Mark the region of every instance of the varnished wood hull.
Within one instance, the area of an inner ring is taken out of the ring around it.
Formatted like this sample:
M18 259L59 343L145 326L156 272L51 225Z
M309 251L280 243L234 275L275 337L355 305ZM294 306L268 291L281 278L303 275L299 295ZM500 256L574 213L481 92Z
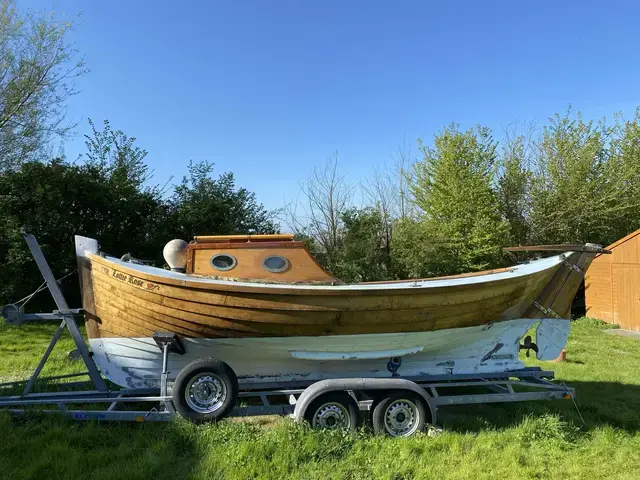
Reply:
M540 308L550 308L561 317L565 317L582 277L571 265L585 262L592 254L571 254L565 263L554 258L543 260L538 268L533 264L516 267L511 271L449 280L424 281L414 284L372 284L347 288L290 286L208 281L149 267L144 267L90 253L79 259L84 293L84 308L93 323L88 331L90 337L150 337L156 331L168 331L194 338L218 338L347 335L428 331L475 326L518 318L538 318L546 316Z

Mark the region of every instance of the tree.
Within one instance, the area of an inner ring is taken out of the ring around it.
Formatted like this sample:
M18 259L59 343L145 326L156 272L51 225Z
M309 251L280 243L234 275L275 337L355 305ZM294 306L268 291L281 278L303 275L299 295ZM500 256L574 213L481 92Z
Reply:
M148 185L151 175L145 162L147 151L135 145L136 138L128 136L120 130L113 130L109 122L105 119L103 131L98 130L90 119L91 135L85 135L86 152L82 157L85 161L85 170L96 170L104 188L96 191L93 196L104 194L105 198L95 198L96 202L87 202L87 206L106 208L109 218L103 218L102 223L110 227L106 229L97 229L101 244L113 248L112 252L121 251L133 253L162 263L161 248L167 240L165 217L167 208L162 198L163 191L156 186Z
M103 130L98 130L91 121L92 133L86 136L85 163L74 164L58 158L48 162L28 161L18 168L0 173L0 256L4 261L4 268L0 272L0 304L25 296L38 286L40 276L19 231L23 227L36 236L56 276L75 268L74 235L81 235L97 238L103 250L116 255L130 253L136 257L150 260L162 265L162 248L167 240L165 224L166 208L159 189L145 184L149 179L148 168L144 162L147 152L135 145L135 138L129 137L119 130L113 131L106 120ZM75 304L79 303L77 277L73 274L65 284L65 292ZM45 295L38 299L46 305L51 301Z
M620 238L640 227L640 175L640 107L638 107L632 120L625 120L621 114L615 115L615 124L612 129L612 138L609 144L610 158L607 168L607 177L611 186L616 203L612 205L609 214L610 233L608 237L598 240L606 244L610 243L616 239Z
M149 155L147 151L135 145L136 137L129 137L120 130L113 130L108 120L103 121L104 129L100 132L90 118L88 122L91 128L91 135L85 135L85 145L88 151L83 155L86 163L92 165L116 177L116 179L134 188L141 188L152 177L148 167L145 163L145 158Z
M394 218L404 219L415 216L415 206L411 196L411 191L409 182L411 166L411 150L405 139L402 145L399 145L396 152L391 157L394 165L393 169L388 176L392 179L389 183L395 186L395 194L394 198L395 208L395 213Z
M215 180L211 178L212 165L203 163L190 166L190 177L177 186L169 199L164 198L160 188L148 184L151 177L146 162L147 152L135 144L135 138L114 129L105 120L103 130L98 130L91 121L92 133L86 137L87 150L83 157L84 163L70 163L58 158L48 162L30 161L15 169L0 173L0 258L4 262L0 274L0 305L26 296L37 288L41 278L20 233L23 226L37 237L54 273L59 276L76 268L74 235L83 235L98 239L102 250L115 255L130 254L160 266L164 264L162 248L171 237L188 238L196 234L272 233L278 230L270 214L257 202L253 193L236 187L232 174L224 174ZM77 276L72 274L63 286L71 304L79 305ZM51 308L50 299L45 295L37 298L30 308Z
M223 173L217 178L212 178L213 164L203 162L189 164L189 177L185 177L175 190L169 201L169 214L167 220L170 235L180 238L190 238L195 235L212 234L255 234L274 233L278 231L273 212L269 212L257 202L255 194L243 188L236 188L233 173Z
M74 80L87 72L83 60L76 58L77 52L66 41L66 35L73 25L56 21L54 17L18 12L12 0L0 0L0 171L15 168L23 162L34 159L41 159L50 140L55 137L66 137L73 125L65 122L65 100L75 93Z
M344 227L343 216L351 206L354 188L338 170L338 157L337 153L324 164L313 169L306 182L302 185L297 200L288 206L288 224L298 235L312 238L317 248L317 258L323 265L331 270L331 266L337 261L338 252L342 242L342 235Z
M340 243L330 267L331 273L345 282L361 282L382 280L390 278L391 274L390 255L390 246L389 241L386 237L386 220L379 209L370 207L361 209L351 208L342 214L343 230Z
M564 115L556 114L544 128L539 145L532 185L532 233L537 243L573 243L598 242L611 236L609 224L611 213L629 204L614 187L619 179L609 176L609 154L607 146L611 132L605 123L584 122L579 112L573 120L568 112Z
M22 227L35 234L55 275L59 276L74 269L76 264L74 244L74 234L98 238L102 249L117 256L129 252L136 257L157 260L161 255L163 241L155 236L163 217L161 199L151 191L141 191L121 184L122 176L117 169L111 172L93 164L75 165L58 159L48 162L27 162L20 168L0 175L0 257L4 264L0 272L0 304L22 298L35 290L42 280L20 233ZM63 285L65 294L73 305L79 305L79 289L76 275L72 275ZM51 299L46 295L40 295L30 307L51 308Z
M500 166L497 183L497 196L501 213L508 225L509 232L509 243L513 245L525 245L529 242L530 234L530 223L531 205L530 196L532 175L529 167L533 148L533 143L531 137L533 130L533 126L529 125L527 134L518 134L514 125L505 132L501 153Z
M500 216L499 205L494 189L494 181L496 174L496 144L492 139L488 128L480 127L476 130L460 131L456 125L451 125L435 138L433 148L420 143L420 148L425 158L414 165L411 187L417 206L423 211L422 220L424 230L432 242L439 245L439 262L445 261L447 273L456 273L472 270L479 270L501 264L503 260L501 248L506 242L508 225Z
M435 260L443 258L438 256L437 247L433 241L434 236L428 230L432 224L413 218L398 218L394 223L394 233L392 243L392 265L393 277L398 279L423 278L440 275L439 266Z
M352 220L351 224L353 228L353 220L359 220L361 216L373 220L380 230L376 235L380 240L378 247L384 250L385 262L385 272L390 271L392 237L393 233L393 219L403 215L404 203L402 184L397 183L398 177L403 174L386 167L382 170L374 168L372 177L363 183L362 188L366 199L371 207L360 210L359 215L357 210L349 210L342 215L347 231L351 230L346 220ZM378 273L383 276L374 280L380 279L388 274ZM371 210L375 210L375 217Z

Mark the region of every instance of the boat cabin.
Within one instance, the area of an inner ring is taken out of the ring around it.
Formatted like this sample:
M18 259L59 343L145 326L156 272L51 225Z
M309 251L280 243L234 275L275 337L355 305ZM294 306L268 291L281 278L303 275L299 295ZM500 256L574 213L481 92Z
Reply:
M259 235L195 236L188 246L186 272L188 274L234 279L246 279L279 282L318 282L329 283L338 282L314 258L308 250L304 242L294 240L294 234L269 234Z

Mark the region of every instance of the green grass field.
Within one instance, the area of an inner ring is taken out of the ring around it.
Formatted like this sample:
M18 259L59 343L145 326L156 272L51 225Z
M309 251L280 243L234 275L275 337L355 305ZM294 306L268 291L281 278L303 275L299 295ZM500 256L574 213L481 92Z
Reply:
M0 478L69 479L155 478L250 479L369 479L572 478L640 478L640 340L604 334L605 326L597 321L582 319L574 322L567 349L567 361L559 364L528 361L556 371L557 380L576 387L578 405L586 423L582 423L571 400L463 407L440 411L440 425L445 431L434 438L423 435L408 439L392 439L373 435L365 430L353 433L335 432L316 432L294 424L288 418L270 417L225 421L215 425L193 425L180 421L164 424L79 423L57 417L22 418L0 413ZM2 323L0 327L0 382L28 377L51 337L56 325L9 326ZM82 370L82 364L68 360L65 355L74 345L66 337L56 349L45 374L67 373Z

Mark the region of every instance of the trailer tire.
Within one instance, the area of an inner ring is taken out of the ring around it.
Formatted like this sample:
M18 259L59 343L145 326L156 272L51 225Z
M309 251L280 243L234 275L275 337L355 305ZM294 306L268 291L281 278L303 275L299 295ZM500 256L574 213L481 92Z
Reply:
M399 437L407 437L415 434L415 433L424 431L426 423L426 408L423 399L414 393L409 391L396 391L388 394L382 398L376 404L373 410L372 419L372 425L375 433Z
M173 389L173 402L177 412L185 418L195 423L214 422L224 418L235 406L238 395L238 381L236 375L228 364L217 359L211 357L194 360L181 370L176 378Z
M337 429L342 428L348 430L353 430L358 427L360 418L358 406L353 398L345 392L330 392L320 396L311 402L305 412L304 417L307 422L315 429Z

